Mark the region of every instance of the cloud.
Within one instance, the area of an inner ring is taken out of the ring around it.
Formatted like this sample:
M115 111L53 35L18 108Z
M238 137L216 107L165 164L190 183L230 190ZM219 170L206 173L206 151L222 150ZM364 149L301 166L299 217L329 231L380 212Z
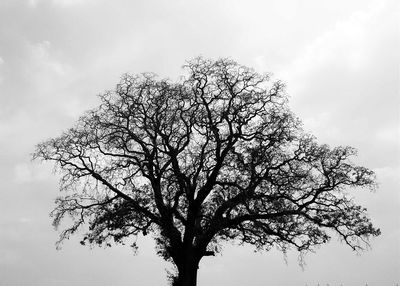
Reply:
M3 82L0 88L0 93L5 95L0 98L0 129L7 130L8 133L17 134L22 132L22 129L28 130L28 133L32 135L41 133L27 126L33 127L41 122L48 116L52 117L54 121L47 121L46 126L50 127L63 117L76 117L77 110L81 112L85 105L81 103L86 99L79 93L75 94L69 90L74 88L76 80L79 80L81 73L76 71L68 62L65 58L63 52L58 49L49 41L45 40L34 43L25 40L19 42L19 50L17 55L11 53L8 58L7 65L0 76L3 76Z
M0 265L17 265L17 263L23 258L19 254L12 250L6 249L0 249Z
M87 3L93 1L91 0L28 0L28 4L33 7L37 7L39 5L43 3L50 3L55 5L66 6L79 5Z
M62 54L55 49L49 41L45 40L34 43L24 40L17 41L13 39L4 47L8 52L7 64L2 71L3 83L1 93L7 95L0 98L1 105L1 109L7 109L11 110L16 107L21 107L33 104L47 95L47 92L57 90L57 88L62 88L69 83L68 79L73 78L73 70L70 65L63 61ZM12 49L16 50L13 53Z
M26 164L20 164L14 167L14 173L15 181L19 183L26 182L28 182L32 180L32 172L28 167Z
M400 165L398 166L393 166L395 167L387 166L379 168L378 168L374 170L377 176L378 180L378 182L392 183L393 185L397 185L397 190L399 185L400 187L400 176L399 178L400 170ZM398 195L397 197L400 204L400 198Z
M49 82L53 82L54 77L66 76L71 70L70 66L62 62L53 55L52 44L46 40L41 42L33 44L29 44L28 48L30 49L30 66L28 66L26 70L28 74L31 78L33 77L32 81L39 83L43 87L43 80L49 79ZM36 77L42 77L39 79Z
M3 61L2 57L0 57L0 84L1 84L3 80L1 67L4 63L4 59Z
M399 41L396 16L393 1L372 1L368 7L358 10L346 19L339 21L328 30L313 41L306 47L301 55L290 64L282 68L279 72L283 79L288 82L288 90L291 97L291 103L295 111L305 123L305 128L313 133L322 141L337 145L352 145L362 150L360 154L368 154L375 167L399 164L395 154L399 154L399 113L400 99L398 95L399 91Z
M37 182L43 181L50 178L51 176L51 170L48 169L50 168L38 168L38 167L28 163L24 162L25 163L19 163L14 166L13 174L14 176L14 182L19 184Z
M92 1L90 0L53 0L53 4L54 3L58 5L65 5L63 6L72 5L77 5L87 3Z
M388 12L390 8L390 1L373 1L367 8L355 12L347 19L337 22L330 30L326 31L307 46L302 54L293 62L289 68L285 67L288 72L288 76L292 78L302 76L300 75L308 76L309 74L318 72L325 67L334 68L340 68L348 73L359 72L370 72L363 69L371 64L371 57L375 51L374 49L378 43L377 40L386 40L385 35L389 33L393 35L395 32L391 26L392 22L390 17L392 13ZM331 80L336 84L335 80Z
M4 214L0 219L0 263L4 262L7 267L0 267L0 275L7 285L54 285L68 278L68 284L105 285L117 281L122 285L129 280L145 281L150 269L158 269L159 280L148 285L159 285L164 278L163 266L158 259L151 265L142 262L153 253L153 247L142 250L140 258L134 261L122 247L114 256L108 251L100 259L96 251L87 253L72 241L65 245L68 250L56 254L52 246L58 235L52 232L48 215L57 192L57 176L52 176L51 165L30 165L29 156L35 144L68 128L85 109L97 105L95 94L114 86L122 72L153 71L164 76L174 77L182 72L180 68L185 59L202 54L207 57L227 56L261 71L272 71L287 83L294 111L304 120L305 126L324 142L355 145L367 163L360 163L375 170L382 188L375 194L366 194L365 205L372 211L371 216L379 221L386 235L396 234L394 224L398 207L398 159L394 154L399 145L398 96L398 74L396 70L399 48L394 35L398 19L394 16L393 1L345 0L328 4L324 1L223 1L216 4L211 1L194 2L188 5L185 1L158 1L28 0L0 0L0 82L0 150L8 150L0 155L0 176L4 184L0 208ZM385 266L390 272L375 276L387 280L396 277L399 263L392 259L393 253L376 253L364 268L348 259L346 264L322 259L331 255L339 260L335 248L316 259L313 272L305 272L304 277L323 277L318 271L339 264L356 272L363 268L370 280L374 277L374 266ZM217 271L206 271L205 282L228 276L234 285L239 285L243 276L222 275L231 269L242 269L246 277L251 267L253 283L261 285L262 263L255 263L253 254L249 252L245 267L235 262L235 257L246 255L248 249L240 253L234 247L221 262L225 266ZM282 262L281 275L275 276L295 280ZM269 255L265 255L264 265L280 265L281 259L274 262ZM97 271L122 264L128 267L107 271ZM396 244L385 239L378 240L392 248ZM297 263L292 263L291 273L295 273ZM232 262L230 268L225 268L227 259ZM112 258L124 263L109 263ZM95 277L90 274L95 270L100 274ZM375 257L383 258L377 264ZM89 264L93 269L83 269ZM87 276L82 277L82 268ZM340 275L338 271L329 275Z
M45 278L45 277L40 281L40 285L45 286L55 286L53 285L62 286L68 286L72 284L67 280L63 279Z

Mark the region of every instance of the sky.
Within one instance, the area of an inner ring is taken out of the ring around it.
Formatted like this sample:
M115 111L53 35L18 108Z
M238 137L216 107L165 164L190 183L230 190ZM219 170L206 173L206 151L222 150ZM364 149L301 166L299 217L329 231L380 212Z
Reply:
M53 229L49 215L58 192L58 178L50 165L31 161L31 155L37 143L58 135L73 124L81 114L99 103L97 95L115 87L123 73L153 72L173 80L183 74L182 66L185 61L200 55L210 58L228 57L261 73L272 72L274 77L286 83L291 108L303 122L305 129L316 136L319 142L333 146L348 145L358 148L358 156L354 161L375 171L379 185L377 191L353 190L354 199L367 208L374 224L381 228L382 235L369 241L372 248L358 255L334 237L331 242L305 257L305 267L299 267L297 252L289 252L286 257L276 250L256 254L252 248L227 244L221 256L203 258L199 271L198 285L264 285L283 286L306 285L391 286L400 283L400 117L399 4L394 0L353 0L321 1L317 0L215 1L152 0L144 1L113 0L0 0L0 286L129 285L157 286L167 285L165 269L170 267L156 256L152 240L139 238L139 253L135 256L128 247L94 248L81 247L78 236L65 242L61 250L56 250L57 232Z

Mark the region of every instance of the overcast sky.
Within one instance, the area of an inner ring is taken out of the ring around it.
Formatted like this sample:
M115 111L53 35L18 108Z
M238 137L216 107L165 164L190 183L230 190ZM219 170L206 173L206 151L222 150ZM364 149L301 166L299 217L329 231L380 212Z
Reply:
M222 256L203 259L199 273L199 285L259 286L344 285L393 286L400 282L400 146L399 9L397 1L348 0L324 1L315 0L219 1L150 0L146 1L107 0L0 0L0 286L127 285L166 286L165 263L156 255L151 241L139 239L139 254L135 257L129 248L91 249L80 246L77 238L66 242L61 251L57 251L54 244L58 235L53 229L48 215L58 194L57 176L51 173L52 166L29 161L36 143L55 136L73 124L82 112L98 104L97 94L114 87L123 73L154 72L174 80L183 73L181 67L185 61L199 55L212 58L229 57L260 72L271 72L286 83L292 109L303 120L305 128L316 136L322 144L355 146L359 152L356 162L376 171L380 188L374 193L362 190L353 193L356 200L368 208L374 223L382 229L382 235L371 241L371 250L358 256L335 238L316 252L307 256L305 269L299 268L296 252L290 253L286 259L277 251L255 254L251 248L227 245Z

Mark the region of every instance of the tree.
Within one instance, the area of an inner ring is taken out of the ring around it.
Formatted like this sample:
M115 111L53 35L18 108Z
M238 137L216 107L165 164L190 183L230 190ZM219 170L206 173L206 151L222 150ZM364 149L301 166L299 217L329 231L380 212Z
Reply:
M215 61L197 58L184 65L189 75L176 83L159 79L152 74L124 75L114 90L101 94L101 105L82 116L75 126L58 137L38 145L34 157L53 162L62 174L60 188L65 193L56 199L56 206L52 213L56 228L65 216L71 216L73 223L61 232L60 240L66 239L84 225L88 226L81 244L99 244L122 243L141 234L152 233L158 245L158 254L175 265L178 273L172 278L172 285L195 286L199 262L203 257L214 255L223 241L232 240L253 245L258 249L268 250L275 245L283 251L291 247L305 252L327 242L334 232L353 250L366 248L369 237L379 235L380 231L373 226L364 209L348 197L348 189L355 187L374 187L374 173L366 168L353 164L349 158L356 154L355 149L348 147L331 148L326 145L319 145L313 137L302 130L300 121L289 110L283 84L226 58Z

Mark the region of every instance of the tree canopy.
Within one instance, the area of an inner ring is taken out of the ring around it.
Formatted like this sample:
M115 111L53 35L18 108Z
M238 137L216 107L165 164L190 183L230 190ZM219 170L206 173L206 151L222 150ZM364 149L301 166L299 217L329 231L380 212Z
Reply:
M275 245L283 251L291 247L301 251L307 251L327 242L334 232L353 250L363 249L368 243L368 237L379 235L380 231L372 225L365 208L356 204L347 193L351 188L360 187L374 188L374 172L364 167L355 165L350 159L357 151L350 147L331 147L318 144L312 136L303 131L301 123L290 110L283 82L272 81L269 75L262 75L229 59L212 60L197 58L186 63L187 76L176 82L159 78L152 74L124 75L115 89L102 94L100 106L84 114L73 127L58 137L38 144L34 157L54 162L61 175L60 188L63 194L56 199L56 206L52 214L57 227L65 216L73 218L73 223L61 232L61 239L67 238L83 225L87 226L81 244L97 244L122 243L141 234L151 233L157 242L159 254L176 265L178 272L174 281L175 285L195 285L198 264L202 257L212 255L222 241L230 240L253 245L258 249L268 250Z

